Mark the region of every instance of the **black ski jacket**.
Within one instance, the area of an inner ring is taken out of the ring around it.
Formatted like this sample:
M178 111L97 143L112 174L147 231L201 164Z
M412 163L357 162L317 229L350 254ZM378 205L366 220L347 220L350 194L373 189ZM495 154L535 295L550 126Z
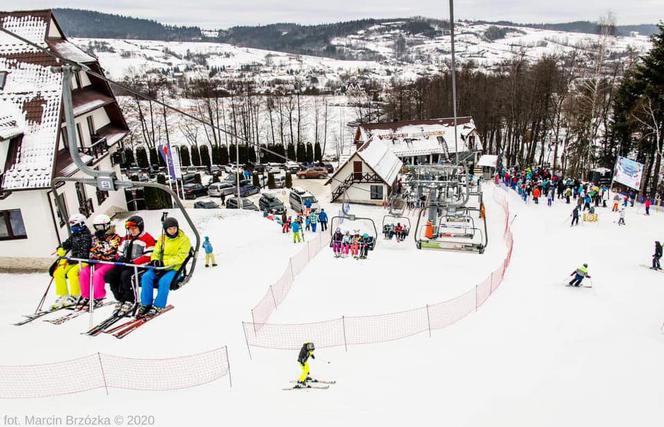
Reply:
M313 353L313 350L308 350L306 344L304 344L301 349L298 358L298 362L303 365L307 362L308 358L310 357L315 360L315 357Z
M92 236L89 229L87 227L83 227L81 232L72 234L69 238L62 242L61 247L66 251L71 251L71 257L77 258L88 259L92 243ZM71 261L69 262L73 264L77 262Z

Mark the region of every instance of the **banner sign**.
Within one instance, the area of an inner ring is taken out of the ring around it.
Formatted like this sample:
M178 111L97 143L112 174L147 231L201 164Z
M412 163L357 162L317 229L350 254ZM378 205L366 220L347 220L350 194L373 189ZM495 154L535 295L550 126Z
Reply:
M619 156L616 162L613 180L636 190L640 190L644 166L643 164L627 158Z
M182 178L182 174L179 159L177 155L172 155L174 154L169 144L159 144L159 151L167 167L169 172L169 176L173 178Z

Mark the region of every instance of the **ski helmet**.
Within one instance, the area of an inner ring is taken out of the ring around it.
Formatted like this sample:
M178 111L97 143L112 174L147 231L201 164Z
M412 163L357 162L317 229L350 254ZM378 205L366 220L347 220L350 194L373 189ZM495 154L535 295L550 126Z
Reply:
M311 351L315 350L315 348L314 343L310 342L309 342L305 344L307 349L307 350Z
M165 230L171 227L178 227L179 229L179 225L177 219L172 217L169 217L165 218L162 224L163 225L163 229Z
M109 216L104 214L100 214L95 217L93 221L93 225L96 231L107 231L111 226L111 220Z
M86 217L79 213L72 215L69 219L69 225L72 226L77 226L81 227L85 225Z
M144 231L144 220L139 216L135 215L130 217L125 221L125 228L135 227L138 228L141 233Z
M585 263L582 265L586 268L589 266L587 265L589 264Z

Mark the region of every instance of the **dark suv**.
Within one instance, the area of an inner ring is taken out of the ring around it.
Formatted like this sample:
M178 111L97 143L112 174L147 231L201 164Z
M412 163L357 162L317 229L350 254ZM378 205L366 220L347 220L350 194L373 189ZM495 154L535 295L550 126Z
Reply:
M265 211L272 210L277 213L281 214L285 211L285 207L282 201L277 198L274 194L268 193L264 193L261 197L258 202L260 210Z

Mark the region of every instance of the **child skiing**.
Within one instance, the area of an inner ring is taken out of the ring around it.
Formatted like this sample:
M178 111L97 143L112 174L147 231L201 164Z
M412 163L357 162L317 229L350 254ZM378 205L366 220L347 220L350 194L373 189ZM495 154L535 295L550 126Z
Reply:
M79 299L81 292L80 287L79 276L81 268L81 264L77 261L69 261L65 259L59 259L57 267L53 273L55 285L56 297L56 301L52 304L52 308L58 308L68 305L73 305ZM86 218L81 214L73 214L69 220L69 225L71 233L70 237L65 240L57 250L58 257L64 257L70 249L73 258L88 259L92 240L91 234L85 223ZM68 290L67 281L70 285Z
M618 225L626 225L625 222L625 208L624 206L620 208L619 213L619 218Z
M303 344L298 356L298 362L301 368L301 373L298 381L295 388L307 387L306 381L312 381L312 378L309 376L310 372L309 364L308 362L309 358L315 359L314 353L315 347L312 342L308 342Z
M106 215L102 214L96 216L93 222L95 233L92 240L92 245L90 251L90 260L115 261L117 257L118 251L121 241L120 236L115 233L115 228L111 223L111 219ZM90 298L93 298L95 305L100 303L106 296L105 283L105 274L113 268L113 264L95 264L92 279L93 295L90 295L90 272L91 266L81 267L80 276L81 293L82 298L79 304L85 307L89 302Z
M293 239L294 243L297 243L302 242L302 235L301 237L302 229L302 225L299 218L297 218L292 222L291 227L293 235Z
M580 207L577 205L574 209L571 215L572 217L572 219L570 227L575 226L573 225L578 225L579 221L579 215Z
M216 267L217 265L214 253L213 252L213 248L209 240L209 236L205 236L203 245L202 246L205 252L205 267L210 267L210 264L212 267Z
M569 275L574 277L569 283L570 287L571 286L579 287L581 284L584 278L588 278L592 277L588 273L588 264L584 264L577 269Z

